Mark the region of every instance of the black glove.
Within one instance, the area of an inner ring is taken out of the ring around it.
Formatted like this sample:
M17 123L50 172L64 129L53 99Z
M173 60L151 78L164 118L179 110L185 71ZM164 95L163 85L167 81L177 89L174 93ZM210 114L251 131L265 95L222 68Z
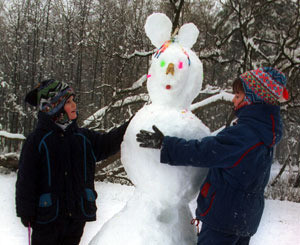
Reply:
M34 221L34 217L21 217L21 221L24 226L27 227L30 225L28 224L32 225Z
M159 149L160 149L163 141L164 137L163 133L154 125L152 127L154 131L154 133L149 131L141 130L140 131L136 136L136 139L139 143L140 141L140 147Z

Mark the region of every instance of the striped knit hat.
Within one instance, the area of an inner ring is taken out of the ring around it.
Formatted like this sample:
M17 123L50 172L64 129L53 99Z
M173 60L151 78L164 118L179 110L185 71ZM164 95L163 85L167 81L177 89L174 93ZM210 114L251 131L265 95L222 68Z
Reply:
M38 106L39 110L47 114L53 118L53 120L62 123L69 120L67 116L63 109L66 102L71 95L75 96L74 90L67 84L53 79L49 79L51 80L46 80L41 82L31 91L26 95L25 100L28 103L34 106Z
M278 70L274 68L268 67L264 67L254 70L248 71L240 75L240 77L243 83L244 90L246 95L244 100L249 104L258 104L256 103L264 104L268 104L277 105L281 102L287 101L289 97L288 92L286 88L286 78L284 74Z

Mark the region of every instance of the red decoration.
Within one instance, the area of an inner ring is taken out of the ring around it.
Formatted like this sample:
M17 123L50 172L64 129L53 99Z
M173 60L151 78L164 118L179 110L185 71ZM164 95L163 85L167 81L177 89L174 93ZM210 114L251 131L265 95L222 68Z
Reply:
M284 88L283 93L283 98L286 100L290 99L289 98L289 94L286 88Z
M171 85L166 85L166 89L169 89L167 90L171 89Z

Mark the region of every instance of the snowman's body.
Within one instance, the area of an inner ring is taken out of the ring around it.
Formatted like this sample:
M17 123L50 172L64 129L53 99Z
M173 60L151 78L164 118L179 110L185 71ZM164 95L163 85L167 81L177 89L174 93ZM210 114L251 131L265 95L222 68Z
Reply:
M160 150L141 148L136 140L136 134L142 129L152 131L152 125L156 125L165 135L174 136L187 139L200 139L210 133L207 127L192 113L188 109L193 99L197 96L202 85L202 64L196 55L187 47L183 47L177 43L168 42L163 45L153 57L148 76L147 86L152 103L139 110L128 126L121 149L121 160L129 177L136 187L132 197L122 211L117 214L105 224L90 244L97 245L188 245L196 244L196 236L194 227L190 223L192 216L189 206L190 201L196 197L200 185L206 174L207 170L202 168L188 167L176 167L160 163ZM151 38L151 31L147 33L147 24L151 26L158 19L168 25L167 17L158 14L148 17L146 25L146 32L153 43L160 44L158 35Z

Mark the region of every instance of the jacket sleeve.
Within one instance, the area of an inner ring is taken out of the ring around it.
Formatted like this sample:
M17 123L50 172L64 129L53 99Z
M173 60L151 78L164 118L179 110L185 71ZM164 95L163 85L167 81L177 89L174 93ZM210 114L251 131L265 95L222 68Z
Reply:
M123 137L129 124L129 122L125 123L119 127L114 129L107 133L101 133L89 130L89 133L91 138L94 154L95 152L96 161L100 161L105 159L112 155L116 154L120 150L120 146L123 140Z
M166 136L163 141L161 152L161 162L172 165L185 166L189 166L215 168L227 168L233 167L236 163L242 159L245 154L255 146L260 143L258 137L253 134L246 128L235 126L223 130L218 135L205 137L201 141L197 140L189 140L189 141L179 138Z
M37 195L37 188L36 184L37 180L37 163L39 162L40 156L38 151L38 147L33 143L33 137L29 136L25 141L23 145L19 161L16 185L16 212L18 217L33 217L36 215Z

